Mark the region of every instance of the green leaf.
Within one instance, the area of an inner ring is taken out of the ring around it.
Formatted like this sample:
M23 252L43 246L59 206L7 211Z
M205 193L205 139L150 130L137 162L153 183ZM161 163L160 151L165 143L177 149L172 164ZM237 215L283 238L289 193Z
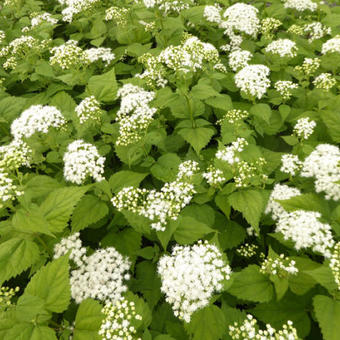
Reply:
M161 283L160 279L158 275L156 266L152 263L147 261L139 262L136 268L136 280L134 283L134 290L142 293L151 308L155 306L161 297L161 293L160 289Z
M50 102L50 105L57 107L62 113L65 118L70 119L75 118L75 114L74 110L76 106L76 103L70 95L63 91L59 92L54 96Z
M225 230L220 233L218 237L219 237L219 239L220 245L223 250L230 249L236 247L242 243L246 237L246 233L245 228L244 228L237 223L233 221L228 221L228 223L225 227Z
M250 189L247 189L234 192L228 197L228 200L231 205L233 209L241 212L243 216L250 225L256 229L258 229L259 224L261 217L266 205L266 201L262 191L258 190Z
M206 99L210 97L214 97L219 96L219 94L212 86L207 84L206 82L200 81L199 82L199 83L193 87L191 91L191 95L196 98L202 100Z
M114 67L111 70L107 72L100 75L92 76L89 80L87 90L90 94L95 96L97 100L104 102L113 102L116 98L118 86L117 84Z
M339 123L340 119L340 112L336 110L329 111L325 110L321 112L320 116L322 120L327 127L330 136L334 142L339 143L340 141L340 127Z
M122 188L131 186L136 187L140 186L139 185L148 174L149 173L140 173L127 170L124 170L117 172L110 177L109 182L111 188L113 193L118 193Z
M150 170L153 176L158 179L164 182L170 182L176 179L178 171L178 167L181 162L181 159L176 155L178 154L171 153L167 153L158 158L157 162L152 166Z
M215 97L209 98L205 100L205 103L214 108L216 108L225 111L231 110L233 108L232 101L229 95L223 94L221 94Z
M5 281L11 278L16 276L22 272L27 269L36 262L39 258L40 253L39 248L33 241L27 239L13 238L0 244L0 285Z
M177 340L175 339L169 335L165 334L159 334L161 335L157 335L154 339L155 340Z
M254 265L249 265L249 266L237 273L233 274L234 279L231 288L227 291L231 294L243 300L246 300L258 302L266 302L270 301L273 297L273 288L272 284L267 275L260 273L258 266Z
M85 195L79 202L74 210L72 217L72 231L74 232L79 231L96 222L97 222L107 215L109 211L109 209L106 203L102 201L97 197L93 195Z
M324 264L322 265L321 265L317 268L310 270L304 270L305 273L309 275L317 282L323 286L331 293L336 291L338 286L337 285L334 279L334 276L331 269L328 265Z
M194 128L183 128L178 131L179 136L180 135L193 147L197 154L208 144L211 138L215 133L215 129L211 127L198 127Z
M274 328L278 329L282 328L283 324L290 320L292 321L298 332L299 337L304 339L308 335L310 331L310 320L308 315L306 311L306 300L302 297L295 296L292 294L287 294L284 299L277 302L275 301L261 304L255 307L251 312L259 319L265 323L270 323Z
M267 104L256 104L251 107L250 112L254 116L263 120L269 124L272 113L270 106Z
M182 245L191 244L202 238L207 234L215 231L205 224L189 216L179 216L179 223L174 233L174 238L176 242Z
M98 332L100 328L102 320L105 318L101 311L102 310L102 306L99 302L92 299L86 299L80 303L76 316L75 323L74 335L73 340L98 340L102 339Z
M323 335L323 340L339 340L340 324L340 301L331 298L327 296L320 295L316 295L313 300L314 310Z
M68 257L64 256L49 263L38 271L31 279L26 288L24 294L27 294L39 297L44 300L44 308L52 312L61 313L68 307L71 297L70 290Z
M29 294L23 294L18 300L15 309L15 316L16 320L23 322L30 322L35 319L38 320L37 316L40 314L47 319L50 319L51 314L47 312L44 308L44 300L37 296L33 296Z
M49 193L56 189L61 187L62 185L55 179L51 177L43 175L37 175L27 182L25 186L24 193L25 197L27 197L31 199L35 199L47 196Z
M67 225L75 206L89 188L89 186L85 186L81 187L66 187L57 189L50 193L40 206L42 213L46 219L54 229L55 232L61 232Z
M32 323L18 323L9 331L6 337L6 340L43 340L41 339L48 340L57 340L54 330L48 327L40 325L35 325Z
M193 313L190 324L185 324L185 327L189 333L193 335L192 340L217 340L221 338L223 334L227 332L226 327L226 323L224 315L220 308L214 305L212 305Z

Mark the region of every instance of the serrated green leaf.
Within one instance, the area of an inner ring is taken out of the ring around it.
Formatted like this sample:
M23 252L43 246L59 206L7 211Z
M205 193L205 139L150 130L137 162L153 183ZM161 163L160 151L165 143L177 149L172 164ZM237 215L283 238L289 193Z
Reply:
M181 162L181 158L176 155L178 154L171 153L167 153L158 158L157 162L150 168L150 170L153 176L158 179L164 182L170 182L176 179L176 178L178 171L178 167Z
M231 110L233 108L232 101L229 95L223 94L221 94L215 97L209 98L205 100L205 103L215 108L225 111Z
M40 253L39 248L33 241L25 239L13 238L0 244L0 284L9 279L16 276L22 272L27 269L37 261Z
M26 288L24 294L27 294L41 298L44 302L44 308L49 311L59 313L63 312L68 306L71 298L69 276L69 270L68 257L64 256L49 263L38 271L31 279Z
M94 195L85 195L79 202L73 212L72 217L72 231L75 232L79 231L96 222L100 220L108 214L109 209L106 203L102 201Z
M74 340L99 340L103 338L97 333L100 328L102 320L104 319L104 314L100 311L102 310L102 306L99 302L92 299L86 299L80 303L76 316L75 322L74 337L73 335Z
M138 187L139 185L148 174L149 173L140 173L127 170L124 170L117 172L110 177L109 182L112 192L117 193L123 188L129 186Z
M234 279L231 288L229 288L228 292L233 295L243 300L246 300L258 302L266 302L270 301L273 297L273 287L271 282L267 276L259 272L259 267L255 265L249 265L249 266L237 273L233 274Z
M104 102L113 102L116 98L118 86L117 84L114 67L111 70L107 72L100 75L93 76L89 79L88 84L87 90L90 94L95 96L97 100Z
M215 129L211 127L212 128L204 127L199 127L195 128L183 128L178 131L179 136L180 135L193 147L197 154L207 145L212 137L215 133Z
M323 340L339 340L340 324L340 301L331 298L327 296L318 295L314 297L313 302L314 310L323 335Z

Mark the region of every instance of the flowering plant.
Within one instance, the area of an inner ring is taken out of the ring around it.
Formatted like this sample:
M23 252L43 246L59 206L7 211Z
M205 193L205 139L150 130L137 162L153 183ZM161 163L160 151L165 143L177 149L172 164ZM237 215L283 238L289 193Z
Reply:
M49 0L3 0L0 5L0 337L5 340L143 340L314 339L337 340L340 330L340 1L298 0Z

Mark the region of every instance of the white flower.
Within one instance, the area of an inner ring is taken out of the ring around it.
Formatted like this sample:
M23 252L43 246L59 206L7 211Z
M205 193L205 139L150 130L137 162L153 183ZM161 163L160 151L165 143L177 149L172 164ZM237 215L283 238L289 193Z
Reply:
M331 28L324 26L319 22L313 22L309 24L306 24L303 28L304 32L308 34L309 38L308 40L309 42L313 42L315 40L323 38L325 35L330 34L331 34Z
M284 2L284 7L287 8L294 9L300 12L307 10L314 11L317 9L317 3L315 3L310 0L283 0Z
M333 53L340 53L340 35L337 35L337 36L331 39L330 39L324 43L323 42L322 49L322 54Z
M214 186L215 186L226 181L225 177L223 176L223 172L220 170L212 166L209 166L207 170L207 171L202 174L203 178L205 178L209 185Z
M282 172L287 173L293 176L295 176L297 172L301 169L302 165L302 163L299 159L297 155L289 154L284 154L283 156L282 154L281 161L282 165L280 169Z
M229 65L231 69L235 72L243 68L248 65L248 63L251 59L253 57L252 53L246 50L236 49L234 49L229 55Z
M297 47L295 42L289 39L279 39L270 43L265 49L266 52L281 56L282 57L287 57L291 58L296 56L297 54Z
M205 6L203 15L206 20L213 23L220 23L222 19L221 18L221 13L220 15L221 8L218 6L206 5L208 6Z
M230 280L231 269L224 261L221 253L216 246L210 244L206 241L204 242L200 241L192 246L182 246L176 245L173 249L171 255L165 255L159 260L158 267L158 272L161 277L162 282L161 289L166 296L166 301L171 304L175 315L186 322L190 322L191 316L195 311L208 305L210 299L214 292L220 292L223 288L223 280Z
M177 180L182 180L187 177L191 177L192 176L199 171L199 166L197 162L190 160L189 160L180 164L178 168Z
M36 132L44 133L48 133L49 128L59 128L66 124L66 122L62 114L56 107L52 106L33 105L21 113L20 117L14 120L11 125L11 132L15 139L20 139L24 137L28 138L32 136Z
M52 25L53 25L57 24L58 20L52 17L53 16L49 13L45 12L46 13L42 13L35 16L31 19L31 27L33 28L42 24L43 23L48 23Z
M166 13L171 12L175 12L179 13L183 10L187 9L191 6L195 4L195 0L175 0L177 1L169 0L142 0L144 4L147 8L152 8L156 7L160 10Z
M87 97L81 101L79 105L75 108L75 112L76 112L80 122L80 124L82 124L89 120L92 120L100 122L101 118L102 112L100 108L100 103L96 100L94 96L89 96L91 97Z
M307 140L314 131L314 129L316 126L316 122L312 120L308 117L304 118L300 118L295 125L293 130L297 137Z
M283 100L288 100L291 98L292 94L291 90L298 88L298 84L295 84L291 81L284 81L278 80L280 81L275 82L274 87L280 94L282 96Z
M105 48L102 47L98 48L94 48L88 49L84 51L84 58L88 63L92 63L99 60L101 60L106 63L104 64L107 66L115 59L115 55L111 50L110 48Z
M104 178L102 175L104 172L104 166L105 158L100 156L95 146L91 144L86 143L82 140L77 140L68 145L67 150L64 155L63 159L64 163L64 176L66 180L78 184L82 184L85 180L89 176L93 178L98 182L104 180Z
M127 291L127 288L123 281L129 279L129 275L126 273L130 268L131 263L128 258L123 256L113 247L102 249L96 251L88 257L83 257L83 264L77 269L72 271L70 279L72 297L77 304L88 298L97 299L104 302L108 301L115 302L119 300L123 293Z
M281 215L277 223L275 231L283 234L285 240L292 240L295 244L295 248L298 250L306 248L310 248L315 252L320 253L326 257L330 257L331 255L330 249L334 246L334 241L332 235L332 230L331 225L320 222L319 219L322 215L318 212L312 211L297 210Z
M74 67L78 67L86 62L83 51L80 47L77 46L78 42L74 40L68 40L66 43L59 46L53 47L51 50L52 55L49 60L51 65L58 65L61 69L65 70L70 69Z
M231 124L237 124L241 122L241 121L245 119L249 116L249 112L245 110L233 109L228 111L227 112L221 119L217 121L217 124L222 124L226 121Z
M340 151L338 147L333 145L325 144L319 144L315 149L303 162L303 167L301 172L301 176L306 177L315 177L315 188L316 192L326 192L326 199L340 200L340 183L336 183L340 181L340 170L339 166L340 160Z
M276 184L273 189L269 198L265 212L267 214L271 213L274 220L276 220L283 216L287 213L280 203L276 201L279 200L287 200L293 197L301 195L301 193L299 189L280 184Z
M216 156L216 158L225 161L231 165L240 161L239 157L235 154L242 152L244 149L244 147L248 145L248 142L243 138L237 138L237 140L230 145L221 150L217 151Z
M32 150L25 142L20 139L14 139L9 145L0 146L0 168L4 168L8 171L14 170L19 168L22 166L30 167L31 160L32 156Z
M72 22L74 16L82 12L84 12L90 9L100 2L100 0L58 0L61 5L68 6L62 11L63 19L64 21L68 22Z
M256 98L261 99L266 92L268 87L270 87L270 80L268 77L270 73L270 69L264 65L248 65L241 69L235 76L235 80L236 86L248 95Z
M331 88L335 86L337 82L335 78L329 73L322 73L314 79L313 84L314 84L316 88L322 89L326 91L330 90Z
M245 244L240 246L240 247L236 249L236 252L241 256L245 257L250 258L256 255L259 247L255 244L253 244L245 243ZM251 234L250 236L252 236Z
M2 208L7 202L15 200L17 197L22 195L23 191L19 190L17 186L16 184L15 186L13 179L9 177L9 174L2 169L0 167L0 208Z
M107 301L105 305L102 310L102 312L105 316L101 324L100 329L98 333L102 339L120 339L133 340L131 339L141 340L140 338L136 339L136 329L133 323L137 320L142 320L142 318L136 311L135 303L123 297L113 302Z
M316 58L305 58L302 65L301 66L299 65L295 67L296 70L302 73L306 76L308 77L312 75L317 71L321 64L321 63L320 59Z
M280 254L280 256L275 258L269 257L264 260L261 265L260 271L264 274L276 275L280 277L285 277L288 275L296 275L298 272L298 268L294 265L296 264L294 260L291 260L283 254Z
M338 287L338 290L340 290L340 242L337 242L332 252L329 265L333 274L334 278L335 281Z
M86 257L86 248L82 246L82 242L79 237L81 233L77 232L65 238L62 238L61 241L54 246L54 259L56 259L70 252L69 259L73 261L78 267L82 266Z

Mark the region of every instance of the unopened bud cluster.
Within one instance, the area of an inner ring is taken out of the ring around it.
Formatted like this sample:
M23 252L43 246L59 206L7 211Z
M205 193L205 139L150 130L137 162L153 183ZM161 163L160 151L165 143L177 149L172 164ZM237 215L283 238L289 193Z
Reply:
M280 254L280 256L275 258L269 257L264 260L261 265L260 272L264 274L276 275L281 278L285 277L288 275L295 275L298 273L298 269L295 265L296 263L295 261L290 259L283 254Z
M76 112L79 119L80 124L83 124L88 121L92 121L99 122L101 121L102 111L100 108L100 104L96 99L94 96L89 96L82 100L79 104L75 109L75 113Z

